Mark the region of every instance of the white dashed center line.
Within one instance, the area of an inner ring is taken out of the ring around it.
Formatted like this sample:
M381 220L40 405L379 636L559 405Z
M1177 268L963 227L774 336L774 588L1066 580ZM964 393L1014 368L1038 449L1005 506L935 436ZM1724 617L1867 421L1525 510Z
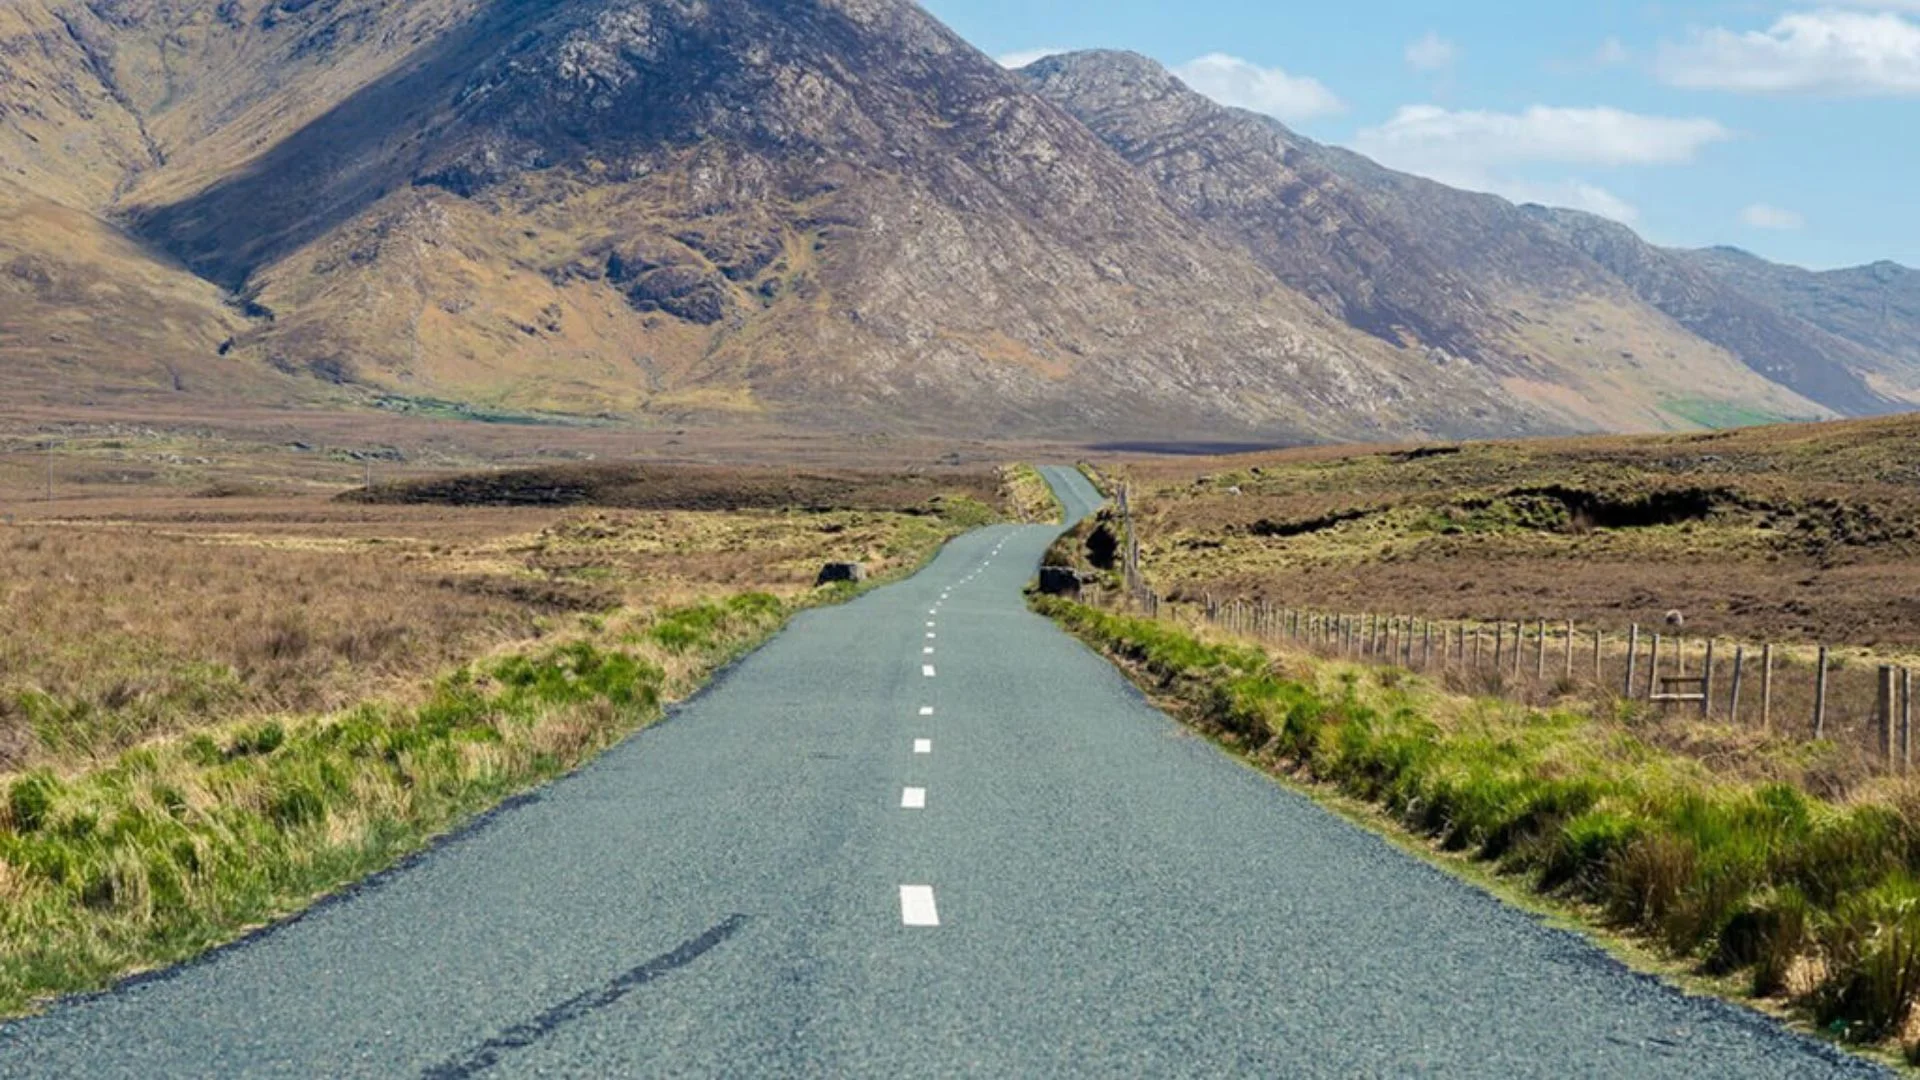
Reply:
M933 655L935 652L935 648L931 646L923 648L923 655Z
M931 706L922 706L919 711L919 715L924 716L930 716L934 715L934 708Z
M923 676L930 678L936 677L936 670L932 664L923 665Z
M924 927L936 927L940 925L932 886L916 885L904 885L899 888L903 923L907 926Z
M932 744L931 739L914 739L913 752L917 755L930 755Z
M926 788L908 787L903 790L901 804L902 809L924 809L926 805Z
M929 632L925 635L928 640L936 640L937 636L935 632Z

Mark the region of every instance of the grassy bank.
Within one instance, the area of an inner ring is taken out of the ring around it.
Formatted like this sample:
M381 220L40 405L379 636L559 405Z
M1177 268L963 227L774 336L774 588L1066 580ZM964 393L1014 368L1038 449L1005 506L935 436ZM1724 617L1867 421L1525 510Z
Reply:
M1375 805L1405 828L1451 851L1467 853L1583 918L1629 933L1704 974L1738 979L1752 995L1788 1003L1824 1031L1860 1044L1898 1043L1912 1058L1918 1040L1910 1026L1920 975L1920 791L1896 781L1866 786L1839 803L1773 779L1779 757L1825 752L1729 732L1721 754L1711 758L1671 751L1633 715L1598 716L1447 695L1402 672L1270 654L1232 641L1205 640L1181 628L1042 597L1039 609L1124 665L1151 690L1178 703L1190 721L1263 765Z
M1061 523L1064 511L1046 480L1036 468L1027 464L1015 464L1002 469L1003 499L1011 506L1018 520L1037 523Z
M425 702L412 706L370 704L329 716L211 728L125 751L107 767L64 776L44 768L16 776L0 788L0 1013L17 1014L50 995L99 988L125 973L181 960L305 906L316 897L385 867L471 815L570 770L662 714L663 704L692 690L723 664L782 625L790 608L771 595L748 593L723 601L673 609L605 634L472 663L439 682Z

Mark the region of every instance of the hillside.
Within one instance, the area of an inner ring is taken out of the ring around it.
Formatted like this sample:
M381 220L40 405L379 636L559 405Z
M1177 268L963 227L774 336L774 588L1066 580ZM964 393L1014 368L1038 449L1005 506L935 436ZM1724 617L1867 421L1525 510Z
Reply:
M628 0L152 0L21 0L0 15L0 251L8 257L0 347L15 400L84 402L119 396L566 414L645 424L726 423L951 437L1357 439L1665 428L1749 417L1809 417L1884 410L1913 366L1874 355L1757 360L1673 314L1534 213L1387 171L1193 95L1159 70L1114 54L1083 60L1080 80L1008 73L907 0L720 0L685 7ZM1871 387L1848 364L1878 365Z
M1849 416L1891 411L1893 402L1870 389L1862 373L1879 363L1877 357L1723 281L1695 264L1682 253L1656 248L1620 224L1580 211L1531 207L1529 211L1556 229L1571 243L1619 276L1641 297L1699 336L1733 351L1757 372Z
M772 413L843 426L1002 433L1140 427L1171 434L1223 427L1281 438L1539 426L1477 371L1429 372L1425 360L1358 335L1275 283L1252 259L1184 220L1086 131L909 3L725 3L682 9L600 0L555 6L354 3L316 5L177 4L99 24L82 34L101 92L157 149L62 164L87 178L122 168L115 182L84 184L49 167L39 181L64 193L121 192L105 209L206 279L244 295L254 318L232 349L241 358L350 389L589 413Z
M1137 54L1095 51L1047 57L1024 70L1040 92L1074 114L1125 157L1156 178L1175 203L1256 253L1276 275L1352 325L1391 341L1466 359L1497 374L1517 397L1615 428L1646 427L1742 410L1755 415L1809 415L1808 401L1843 415L1886 411L1893 403L1867 386L1857 370L1875 362L1859 350L1686 266L1680 256L1648 246L1626 228L1588 215L1513 204L1385 169L1358 155L1308 141L1269 117L1220 106L1189 89L1158 64Z
M1867 384L1881 392L1913 400L1920 391L1920 272L1891 262L1820 272L1772 263L1731 247L1685 252L1683 257L1733 289L1881 357L1864 373Z

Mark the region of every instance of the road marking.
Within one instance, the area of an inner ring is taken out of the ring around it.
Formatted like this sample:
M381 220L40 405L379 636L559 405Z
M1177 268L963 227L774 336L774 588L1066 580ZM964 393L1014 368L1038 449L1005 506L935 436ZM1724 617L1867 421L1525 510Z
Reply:
M935 651L935 647L930 646L923 648L923 655L934 655Z
M932 886L916 885L904 885L899 888L903 923L907 926L924 927L936 927L940 925Z
M919 711L919 715L924 716L930 716L934 715L934 708L931 706L922 706Z
M923 665L923 676L930 678L936 677L936 670L932 664Z
M901 805L902 809L924 809L926 805L926 788L908 787L903 790Z
M937 640L937 636L935 632L929 632L925 635L928 640Z
M914 740L913 751L916 755L930 755L932 746L931 739L922 738Z
M928 621L926 625L930 629L934 628L936 624L934 621Z

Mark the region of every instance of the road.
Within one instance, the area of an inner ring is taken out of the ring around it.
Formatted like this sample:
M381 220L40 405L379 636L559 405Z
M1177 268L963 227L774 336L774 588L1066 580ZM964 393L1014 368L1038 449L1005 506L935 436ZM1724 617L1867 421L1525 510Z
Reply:
M673 716L564 780L347 896L195 964L0 1029L0 1076L1213 1076L1868 1077L1876 1070L1729 1005L1685 997L1408 856L1228 758L1154 709L1105 662L1025 608L1021 593L1055 528L998 526L956 540L920 575L839 608L809 613ZM1095 497L1077 472L1046 472L1077 516Z

